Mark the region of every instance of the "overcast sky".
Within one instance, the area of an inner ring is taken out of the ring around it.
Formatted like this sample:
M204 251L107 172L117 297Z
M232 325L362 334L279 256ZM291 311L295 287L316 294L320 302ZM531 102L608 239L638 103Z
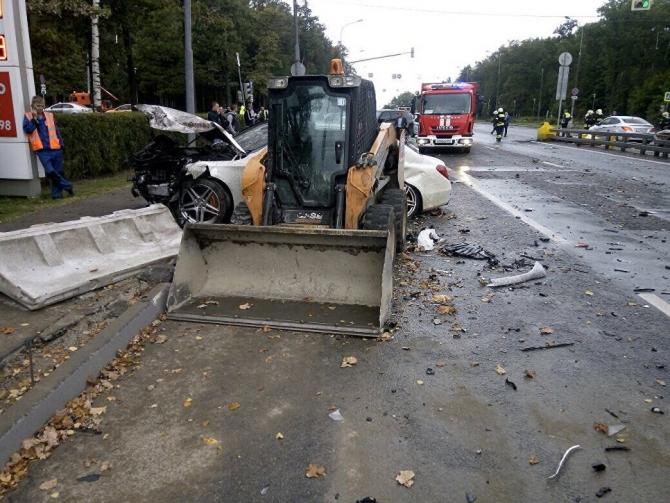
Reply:
M550 36L555 28L564 21L564 16L572 16L582 24L597 21L597 9L606 0L562 0L556 3L545 0L472 0L467 1L445 0L307 0L310 8L325 26L328 37L335 43L340 39L340 32L345 24L361 19L364 21L344 27L341 38L349 50L349 61L408 51L415 47L415 59L405 56L355 64L358 74L367 78L369 73L373 74L379 108L400 92L418 90L421 82L434 82L457 77L462 67L482 59L508 41ZM402 79L393 79L391 75L399 73Z

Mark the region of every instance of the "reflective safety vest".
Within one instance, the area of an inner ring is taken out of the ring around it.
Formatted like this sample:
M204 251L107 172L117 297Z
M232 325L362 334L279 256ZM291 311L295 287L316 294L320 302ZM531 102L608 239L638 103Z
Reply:
M44 112L44 115L49 137L49 148L53 150L60 150L61 146L56 131L56 127L53 114L49 112ZM39 135L39 129L37 126L34 131L28 135L32 151L42 150L45 148ZM30 121L32 121L32 115L26 112L25 117Z

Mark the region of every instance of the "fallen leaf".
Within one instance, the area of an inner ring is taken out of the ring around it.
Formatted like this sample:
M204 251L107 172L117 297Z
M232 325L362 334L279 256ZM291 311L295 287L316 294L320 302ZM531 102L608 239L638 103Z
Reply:
M241 406L242 405L238 402L232 402L228 404L227 407L230 411L234 411L240 408Z
M54 499L55 499L59 498L60 494L58 491L54 491L54 492L50 494L50 497Z
M190 407L192 404L192 398L188 397L183 402L183 407L186 408Z
M45 491L49 491L55 488L58 482L57 478L53 478L53 479L48 480L39 485L39 489Z
M529 379L533 379L536 377L536 373L534 370L530 370L526 369L524 373L525 377Z
M419 385L423 385L424 383L424 381L422 380L418 380L415 382Z
M381 342L382 341L389 341L393 339L393 335L391 332L385 331L385 333L384 331L380 337Z
M506 373L506 369L499 364L497 364L495 370L498 375L505 375Z
M656 383L660 385L660 386L664 386L664 387L666 386L666 382L665 381L660 379L656 379Z
M100 466L100 471L103 472L108 471L110 468L111 470L111 463L108 461L104 461Z
M340 368L346 368L351 367L357 364L358 361L356 357L352 356L348 356L343 358Z
M70 352L74 352L78 350L79 349L75 346L72 346L68 347L68 349Z
M396 475L395 479L399 484L409 488L414 484L414 480L415 474L412 470L402 470Z
M554 333L554 329L550 327L541 327L540 330L540 334L545 335L549 335Z
M10 335L14 333L15 332L15 328L11 327L2 327L1 329L0 327L0 332L5 335Z
M447 305L441 305L437 307L437 310L438 314L447 315L452 315L456 313L457 311L455 307Z
M592 291L588 290L584 291L585 295L589 296L593 296L595 294Z
M210 446L217 446L221 443L216 438L204 436L202 439L204 444Z
M161 344L165 343L168 339L168 338L166 335L162 334L158 336L157 336L155 340L156 345L157 344Z
M438 302L436 303L444 304L448 303L452 301L452 299L450 296L442 294L434 294L432 298L433 302Z
M90 410L91 415L95 416L104 414L106 411L106 406L101 406L103 407L91 407Z
M280 432L279 431L276 435L276 439L278 440L282 440L284 439L284 435Z
M438 360L435 364L435 366L441 368L445 366L446 364L446 362L442 360Z
M273 329L270 326L266 325L265 324L262 328L262 331L265 333L269 332Z
M308 478L318 478L326 476L326 471L325 467L311 463L310 463L305 471L305 476Z
M608 430L608 426L606 424L598 422L595 422L593 425L594 429L604 434L607 434Z
M529 457L528 461L530 465L535 465L539 463L540 463L540 459L534 454Z
M239 304L239 309L243 310L247 310L251 308L252 306L253 305L249 303L245 303L240 305Z

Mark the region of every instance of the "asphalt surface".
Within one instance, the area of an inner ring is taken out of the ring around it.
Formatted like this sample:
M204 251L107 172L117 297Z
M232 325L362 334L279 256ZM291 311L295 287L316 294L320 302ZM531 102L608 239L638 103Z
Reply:
M534 131L515 127L499 146L483 127L471 154L442 154L456 185L443 215L427 216L413 222L416 229L432 225L447 243L476 242L497 256L500 265L433 252L411 252L397 263L394 315L399 327L391 341L165 322L159 326L167 341L145 347L140 367L97 401L107 406L102 435L77 434L56 449L50 459L32 464L28 476L8 501L51 501L50 492L38 489L40 484L55 477L60 501L191 501L354 502L369 495L379 502L483 502L596 501L599 488L612 488L602 501L666 501L670 485L670 410L664 397L670 344L667 315L633 290L637 287L653 288L656 299L668 301L668 227L667 164L644 163L633 156L607 155L569 147L531 143ZM528 271L536 259L547 268L547 278L495 291L479 281ZM452 296L456 314L438 314L433 294ZM611 437L594 429L594 423L624 424L626 429ZM412 488L401 487L394 479L399 470L412 470L416 473ZM93 482L77 481L105 460L112 466ZM567 447L579 445L555 480L549 480ZM311 462L325 467L325 478L305 478L305 470ZM345 356L355 356L359 363L347 369L339 366ZM521 349L561 343L574 345L531 351ZM335 422L328 414L337 407L345 420ZM591 465L603 462L607 470L596 473ZM610 446L628 447L630 451L604 451ZM574 247L583 242L592 249Z

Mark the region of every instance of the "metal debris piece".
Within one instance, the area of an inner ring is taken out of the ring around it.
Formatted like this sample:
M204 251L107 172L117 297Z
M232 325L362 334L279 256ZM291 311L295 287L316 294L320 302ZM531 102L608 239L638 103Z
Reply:
M487 260L489 264L494 265L498 263L496 256L479 245L464 242L450 245L448 244L444 245L440 248L440 252L446 255L458 256L480 260Z
M548 479L552 479L558 476L562 468L564 463L567 459L570 454L575 451L581 449L581 445L574 445L565 451L565 452L559 463L557 468L554 474L549 477L548 478Z
M569 343L548 344L550 345L540 346L534 346L523 348L520 350L524 352L539 350L543 350L563 347L572 346L576 343L572 342L567 342Z
M512 276L492 279L488 286L491 287L500 287L518 284L537 279L544 278L546 275L546 269L539 262L535 262L533 268L528 272Z

